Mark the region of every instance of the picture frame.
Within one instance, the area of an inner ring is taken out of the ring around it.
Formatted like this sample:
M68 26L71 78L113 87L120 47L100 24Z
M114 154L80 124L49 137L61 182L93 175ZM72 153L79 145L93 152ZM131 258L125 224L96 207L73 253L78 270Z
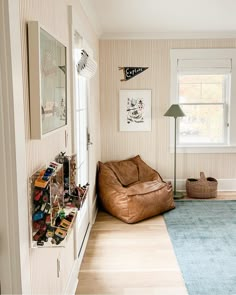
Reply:
M145 89L147 90L120 90L119 97L119 106L120 110L119 121L119 127L120 131L151 131L151 90Z
M58 130L67 125L67 55L66 46L60 42L50 34L40 25L38 21L30 21L28 24L28 38L29 60L29 77L30 99L30 115L31 137L33 139L40 139Z

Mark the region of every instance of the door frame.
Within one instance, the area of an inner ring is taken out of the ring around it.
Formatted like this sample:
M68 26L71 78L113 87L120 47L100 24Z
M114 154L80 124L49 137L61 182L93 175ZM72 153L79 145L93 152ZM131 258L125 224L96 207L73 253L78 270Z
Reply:
M81 37L86 36L86 32L87 34L89 33L85 31L83 23L81 19L77 16L72 7L73 6L68 6L68 11L70 23L70 43L71 49L70 47L71 57L71 65L70 63L71 69L72 80L71 87L71 99L72 97L71 106L72 129L72 152L75 152L76 140L74 135L76 126L75 125L75 101L76 93L75 86L76 80L75 82L74 67L74 58L73 54L74 42L74 32L78 33ZM94 222L95 215L94 212L94 203L93 205L91 194L93 193L91 189L88 192L89 213L90 227ZM88 88L87 115L87 121L88 133L90 133L89 130L90 123L89 108L89 95L90 97L89 80L88 82ZM91 165L90 148L89 146L88 151L88 180L90 180L91 174L91 168L90 170ZM84 41L86 48L84 49L88 50L88 45L86 44L86 40L83 39L83 43Z
M1 169L0 173L1 201L0 227L1 233L1 256L0 267L1 289L1 293L18 294L31 294L29 234L27 181L26 156L24 113L23 80L22 75L21 36L20 27L20 19L19 0L5 0L0 2L0 34L1 38L0 47L0 140L0 157Z

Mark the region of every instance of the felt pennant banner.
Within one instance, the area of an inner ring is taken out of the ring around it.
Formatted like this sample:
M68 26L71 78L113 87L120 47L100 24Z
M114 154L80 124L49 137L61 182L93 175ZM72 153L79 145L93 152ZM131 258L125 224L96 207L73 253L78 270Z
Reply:
M124 79L119 80L121 81L126 81L138 75L144 71L148 69L148 67L119 67L119 70L123 70L124 75Z

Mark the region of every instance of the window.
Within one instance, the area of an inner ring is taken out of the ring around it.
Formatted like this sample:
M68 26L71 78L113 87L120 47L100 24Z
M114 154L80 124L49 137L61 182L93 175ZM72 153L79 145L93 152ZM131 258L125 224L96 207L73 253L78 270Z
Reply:
M234 96L236 88L235 84L236 78L235 72L236 58L236 49L175 49L171 50L172 88L172 103L179 103L186 116L177 120L177 145L180 147L198 147L209 148L230 147L235 146L236 140L236 122L232 111L236 111L236 96Z
M180 74L178 77L178 97L179 103L186 116L180 121L179 128L179 135L178 139L180 144L213 144L211 145L220 144L228 144L228 110L227 106L229 100L228 96L230 85L230 74Z

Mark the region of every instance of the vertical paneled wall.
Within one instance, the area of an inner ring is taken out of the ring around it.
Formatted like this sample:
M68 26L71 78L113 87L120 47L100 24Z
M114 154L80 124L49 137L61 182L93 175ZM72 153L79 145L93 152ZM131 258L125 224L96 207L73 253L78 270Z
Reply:
M72 79L71 75L70 30L70 23L68 11L68 5L72 5L72 9L74 10L80 21L81 34L89 44L94 53L95 58L98 62L99 52L99 48L98 39L82 9L78 0L20 0L20 11L22 50L23 82L24 98L24 113L25 119L27 171L28 177L36 170L55 158L58 153L65 151L69 154L73 153L72 142L72 106L71 87ZM67 47L67 84L67 106L68 124L65 129L61 129L54 133L40 140L32 140L30 136L30 107L29 86L28 67L27 22L32 20L37 21L52 35ZM61 255L59 250L53 249L52 251L44 249L31 249L31 271L32 293L57 294L62 293L71 270L74 256L73 247L74 243L72 241L66 249L61 252L69 251L68 256L65 252L67 270L69 270L64 278L65 284L56 286L52 278L55 277L55 265L57 257ZM91 180L90 185L91 189L90 198L95 199L95 184L96 162L101 159L100 148L100 116L99 93L99 73L90 81L89 122L89 126L91 130L92 140L94 144L90 150L90 176ZM42 281L42 278L47 275L50 269L54 269L54 273L49 274L47 280ZM66 146L66 136L65 131L68 135L68 141ZM73 239L73 232L70 237ZM29 196L24 197L29 198Z
M160 172L165 179L171 179L173 176L173 155L169 151L169 125L171 119L163 116L163 115L170 105L170 48L236 48L236 40L229 40L224 40L100 40L100 88L101 110L101 126L102 134L101 139L102 157L102 161L125 159L139 153L145 161ZM152 89L152 132L119 132L119 89ZM236 178L236 154L177 154L177 178L184 179L191 176L197 177L200 171L204 171L207 175L211 175L223 179L231 179ZM129 81L121 82L122 72L117 69L123 66L134 66L149 67L149 69Z
M68 126L64 129L59 130L54 133L49 135L41 140L31 140L30 133L30 106L29 87L28 64L28 53L27 22L32 20L37 21L52 35L68 48L69 42L68 20L67 7L65 1L58 1L54 0L48 1L44 0L42 1L38 0L34 1L26 0L20 2L21 29L22 49L23 80L24 100L26 143L26 149L27 169L28 177L36 170L50 161L54 159L56 155L62 151L67 151L69 154L71 150L70 141L71 136L70 127L71 122L70 109L70 87L68 87ZM41 249L31 249L30 253L31 261L31 285L33 294L45 292L48 292L52 294L56 293L58 289L55 282L56 260L60 252L55 248L53 252L47 251L40 252ZM43 268L43 262L48 261L51 268L46 271ZM65 129L69 136L68 147L65 144ZM47 276L47 272L51 272L51 278L49 281L45 280L45 276ZM67 65L70 66L69 57L67 54ZM68 81L70 81L70 69L68 69ZM68 259L71 266L74 260ZM29 199L29 195L25 197Z
M86 39L94 53L95 60L99 63L99 48L98 39L91 27L78 1L74 0L67 1L65 0L60 1L54 0L46 1L48 0L22 0L20 8L21 22L22 53L24 93L25 119L27 154L27 160L28 172L30 176L38 168L54 158L60 151L66 151L69 155L72 151L72 136L71 132L72 128L72 114L70 86L72 79L70 65L70 31L68 11L68 5L71 5L79 19L81 24L80 31L82 37ZM68 143L66 147L65 134L65 130L61 130L41 140L31 140L30 135L29 89L28 76L28 60L27 37L27 21L36 20L51 34L63 43L67 48L67 76L68 74L67 84L68 124L66 130L68 134ZM94 145L91 149L91 156L95 162L100 158L100 117L99 94L99 71L90 81L89 122L92 138Z
M22 56L23 68L24 97L25 115L25 120L27 156L27 165L29 176L38 168L54 158L60 151L67 150L69 154L71 149L70 142L70 123L71 125L70 116L70 87L68 87L68 126L66 129L69 134L68 147L65 146L65 130L60 130L55 133L40 140L31 140L30 135L30 117L29 106L30 100L29 100L28 65L27 33L27 22L33 20L37 21L51 34L60 41L68 48L69 43L68 20L67 6L65 1L58 1L54 0L48 1L44 0L42 1L38 0L34 1L27 0L23 0L20 7L21 19ZM70 70L68 67L68 81L70 81ZM70 66L69 57L67 54L67 65Z

